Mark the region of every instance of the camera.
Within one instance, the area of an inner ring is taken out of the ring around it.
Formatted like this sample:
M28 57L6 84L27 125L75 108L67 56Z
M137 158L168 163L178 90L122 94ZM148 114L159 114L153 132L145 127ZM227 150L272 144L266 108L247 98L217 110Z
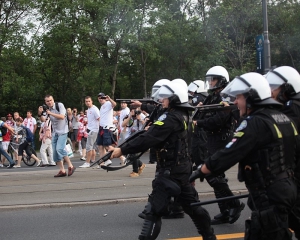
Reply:
M43 111L44 112L45 112L50 108L45 104L42 105Z
M135 110L134 112L135 114L131 117L136 118L136 116L141 114L141 111L139 110Z
M141 111L139 110L135 110L135 115L140 115L141 113Z
M42 111L41 115L46 116L47 114L47 112L46 111L50 108L45 104L43 104L42 107L43 111Z

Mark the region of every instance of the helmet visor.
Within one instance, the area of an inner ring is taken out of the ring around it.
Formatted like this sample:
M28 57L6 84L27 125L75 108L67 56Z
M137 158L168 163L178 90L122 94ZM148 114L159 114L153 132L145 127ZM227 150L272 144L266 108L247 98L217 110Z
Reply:
M232 97L236 97L237 95L245 93L250 91L250 86L248 85L244 82L237 78L236 78L231 82L221 91L221 95L224 97L230 96Z
M271 91L272 91L279 88L281 85L277 84L269 84L271 89Z
M220 80L220 77L216 76L206 76L205 79L205 89L214 89L219 87L218 84Z
M155 93L153 97L155 101L157 101L161 100L165 98L168 98L174 95L174 91L168 86L166 85L162 85L164 86L161 86L159 90Z
M157 85L154 85L152 88L151 96L153 97L153 94L155 94L155 92L161 87Z
M194 92L192 93L196 92L199 87L196 83L193 82L189 84L188 89L189 92Z

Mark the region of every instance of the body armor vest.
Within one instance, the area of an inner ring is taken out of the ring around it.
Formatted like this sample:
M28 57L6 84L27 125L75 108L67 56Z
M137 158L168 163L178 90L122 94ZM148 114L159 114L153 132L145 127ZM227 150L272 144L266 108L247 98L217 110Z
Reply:
M260 109L255 112L253 116L263 119L267 124L273 136L273 141L254 152L249 155L246 160L239 164L240 170L242 173L240 180L245 181L248 188L256 189L263 188L278 179L287 177L291 174L295 164L295 137L298 133L294 125L287 116L277 111L269 109Z
M175 115L182 123L183 127L181 131L173 132L171 134L159 149L156 149L157 160L159 163L161 167L175 166L175 165L180 163L186 161L188 157L188 147L187 138L188 128L187 130L188 122L188 115L180 111L175 111L177 110L172 111L171 109L173 115Z

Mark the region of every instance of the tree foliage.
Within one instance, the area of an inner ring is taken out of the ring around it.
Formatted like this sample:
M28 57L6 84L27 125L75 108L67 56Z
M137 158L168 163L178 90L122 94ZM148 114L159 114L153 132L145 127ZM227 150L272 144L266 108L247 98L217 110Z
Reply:
M24 114L28 109L35 109L42 104L45 94L53 94L55 100L64 102L67 107L84 108L84 97L89 95L95 98L98 92L103 92L115 98L136 98L149 97L153 83L162 78L172 79L181 77L189 83L194 80L203 78L207 70L214 65L221 65L227 68L231 77L256 69L256 58L255 37L263 32L262 2L258 0L224 0L220 1L202 0L193 1L187 0L157 1L123 0L0 0L0 57L1 115L17 110ZM299 14L300 8L299 1L293 0L278 1L270 0L268 4L269 30L271 46L271 57L272 65L291 65L300 71L300 47L298 43L300 39Z

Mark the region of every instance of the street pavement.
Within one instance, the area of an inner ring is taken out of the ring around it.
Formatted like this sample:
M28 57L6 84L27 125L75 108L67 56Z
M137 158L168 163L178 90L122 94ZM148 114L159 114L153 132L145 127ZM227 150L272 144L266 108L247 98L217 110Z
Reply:
M23 162L21 168L13 169L0 168L0 174L1 184L0 188L1 200L1 204L0 209L40 208L41 207L60 207L80 205L92 205L107 204L125 202L147 201L147 198L152 189L151 185L155 171L156 164L148 164L149 155L146 152L141 158L142 162L146 163L146 167L141 175L136 178L128 177L132 170L132 165L117 171L109 172L95 167L89 168L78 168L84 163L80 159L79 154L75 154L72 160L73 165L77 167L75 173L70 177L53 178L58 172L58 167L26 167ZM229 185L234 194L243 194L247 193L244 183L237 182L237 166L233 166L226 174L229 180ZM200 201L202 196L211 196L211 200L215 198L211 187L205 182L196 181L196 188L199 193ZM120 165L120 159L113 159L113 165Z

